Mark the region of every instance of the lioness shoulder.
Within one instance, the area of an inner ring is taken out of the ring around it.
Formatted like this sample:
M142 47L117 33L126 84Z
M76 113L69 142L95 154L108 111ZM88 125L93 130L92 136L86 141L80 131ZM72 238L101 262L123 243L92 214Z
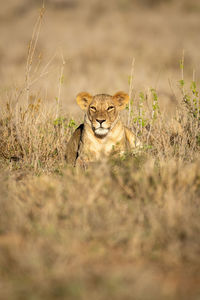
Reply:
M121 91L112 96L107 94L100 94L93 96L86 92L78 93L76 100L81 109L85 112L85 116L84 123L77 128L73 134L67 146L66 157L68 162L74 165L82 163L86 163L98 160L110 154L113 150L121 153L139 146L139 143L131 130L124 126L120 119L119 114L126 106L129 100L129 95Z

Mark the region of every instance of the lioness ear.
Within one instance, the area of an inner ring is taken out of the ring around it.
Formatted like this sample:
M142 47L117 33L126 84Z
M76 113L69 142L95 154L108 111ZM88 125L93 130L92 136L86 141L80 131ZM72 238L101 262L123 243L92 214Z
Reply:
M76 100L78 104L82 110L87 110L88 107L92 100L92 96L88 93L84 92L82 92L78 94L76 98Z
M121 92L117 92L114 96L113 94L113 99L115 103L118 107L121 111L122 110L125 108L129 101L129 95L125 93L120 91Z

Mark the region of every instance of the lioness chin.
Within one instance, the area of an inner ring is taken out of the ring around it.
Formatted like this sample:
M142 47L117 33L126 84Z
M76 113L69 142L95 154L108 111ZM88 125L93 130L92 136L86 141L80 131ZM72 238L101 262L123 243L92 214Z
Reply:
M96 161L110 154L113 150L120 154L139 146L139 141L136 142L135 134L122 124L119 116L119 112L124 109L129 101L129 95L123 92L118 92L112 96L107 94L100 94L93 96L86 92L78 93L76 100L81 109L85 112L85 116L84 123L82 124L76 129L67 145L66 158L68 163L75 165L84 165L90 162Z

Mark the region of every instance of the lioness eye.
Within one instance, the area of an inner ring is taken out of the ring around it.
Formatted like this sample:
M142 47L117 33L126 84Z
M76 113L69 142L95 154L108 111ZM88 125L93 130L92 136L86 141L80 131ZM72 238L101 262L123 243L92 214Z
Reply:
M93 106L91 106L90 109L95 112L96 110L97 109Z
M109 106L107 110L110 111L114 109L114 106Z

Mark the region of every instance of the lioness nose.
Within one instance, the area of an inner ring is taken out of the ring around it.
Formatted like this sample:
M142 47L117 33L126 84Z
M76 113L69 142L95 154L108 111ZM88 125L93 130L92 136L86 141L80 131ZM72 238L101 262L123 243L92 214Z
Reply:
M105 120L100 119L102 120L96 119L96 121L100 123L100 125L107 120L103 119Z

